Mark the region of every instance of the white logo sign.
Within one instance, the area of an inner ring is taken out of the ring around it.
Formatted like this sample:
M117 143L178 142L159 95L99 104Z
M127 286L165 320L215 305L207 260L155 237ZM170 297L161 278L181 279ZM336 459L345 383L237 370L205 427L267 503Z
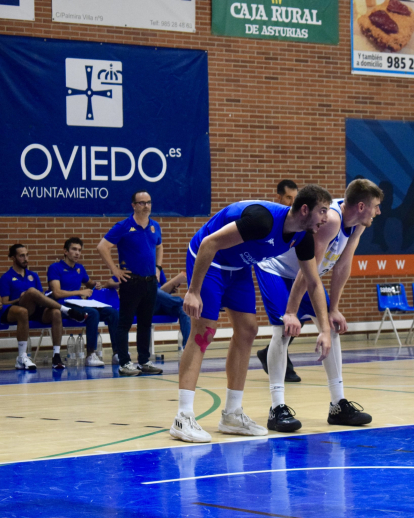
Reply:
M66 58L66 111L67 125L74 126L114 127L119 128L123 127L123 99L122 92L123 86L122 63L118 61Z
M273 247L274 245L274 239L273 238L266 241L266 242L272 245Z

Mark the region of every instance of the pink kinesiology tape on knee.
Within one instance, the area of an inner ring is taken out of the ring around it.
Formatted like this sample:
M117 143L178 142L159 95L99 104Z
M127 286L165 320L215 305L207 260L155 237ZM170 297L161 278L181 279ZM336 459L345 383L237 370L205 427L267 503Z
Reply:
M200 348L200 349L203 354L206 350L208 346L212 341L215 334L216 330L206 326L206 330L203 336L202 337L200 333L195 336L195 341Z

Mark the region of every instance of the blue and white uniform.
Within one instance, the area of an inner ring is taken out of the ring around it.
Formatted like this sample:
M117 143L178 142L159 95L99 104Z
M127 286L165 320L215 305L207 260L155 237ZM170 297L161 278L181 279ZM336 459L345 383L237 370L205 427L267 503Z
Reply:
M283 325L282 318L285 312L291 289L294 281L299 270L299 265L297 257L293 251L290 250L276 258L271 258L261 262L255 267L255 271L264 304L269 320L272 325ZM345 229L342 215L341 206L344 200L335 198L329 208L339 214L341 221L341 226L337 235L329 244L322 261L318 266L318 272L321 277L332 269L340 257L356 227ZM310 316L316 316L310 300L308 293L306 293L303 298L298 311L298 318L301 320L308 320ZM325 289L325 292L328 306L329 308L329 297Z
M190 285L196 256L203 238L221 229L230 223L235 222L244 242L231 248L221 250L217 252L205 277L201 291L201 298L203 302L202 317L213 320L218 320L220 307L226 307L235 311L254 314L256 310L255 303L255 295L251 267L268 258L277 256L286 252L291 248L297 246L311 238L312 258L313 254L313 238L304 231L290 234L283 234L284 223L290 208L271 202L255 200L237 202L230 205L222 210L214 216L195 234L190 243L187 255L187 277Z

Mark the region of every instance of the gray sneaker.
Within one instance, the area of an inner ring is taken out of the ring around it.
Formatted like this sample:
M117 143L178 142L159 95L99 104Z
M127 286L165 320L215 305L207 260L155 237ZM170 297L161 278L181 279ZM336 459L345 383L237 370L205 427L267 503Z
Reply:
M121 366L120 366L118 370L120 375L123 376L138 376L142 374L141 370L139 370L131 361Z
M150 361L146 362L148 363L142 364L143 365L138 364L139 369L141 370L143 374L152 374L154 375L163 373L163 370L157 367Z
M220 432L227 434L231 434L253 436L263 436L268 434L267 429L257 424L253 421L244 413L242 408L237 408L234 413L227 413L223 410L221 419L218 427Z

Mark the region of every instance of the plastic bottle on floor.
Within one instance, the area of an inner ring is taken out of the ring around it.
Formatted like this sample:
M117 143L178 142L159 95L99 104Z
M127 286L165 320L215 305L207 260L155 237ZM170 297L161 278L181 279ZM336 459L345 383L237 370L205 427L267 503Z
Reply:
M71 333L67 340L67 362L69 366L73 366L76 365L76 342L74 337Z
M79 334L77 339L76 342L76 353L77 363L81 365L82 364L84 363L85 357L85 352L84 341L82 335L83 334Z

